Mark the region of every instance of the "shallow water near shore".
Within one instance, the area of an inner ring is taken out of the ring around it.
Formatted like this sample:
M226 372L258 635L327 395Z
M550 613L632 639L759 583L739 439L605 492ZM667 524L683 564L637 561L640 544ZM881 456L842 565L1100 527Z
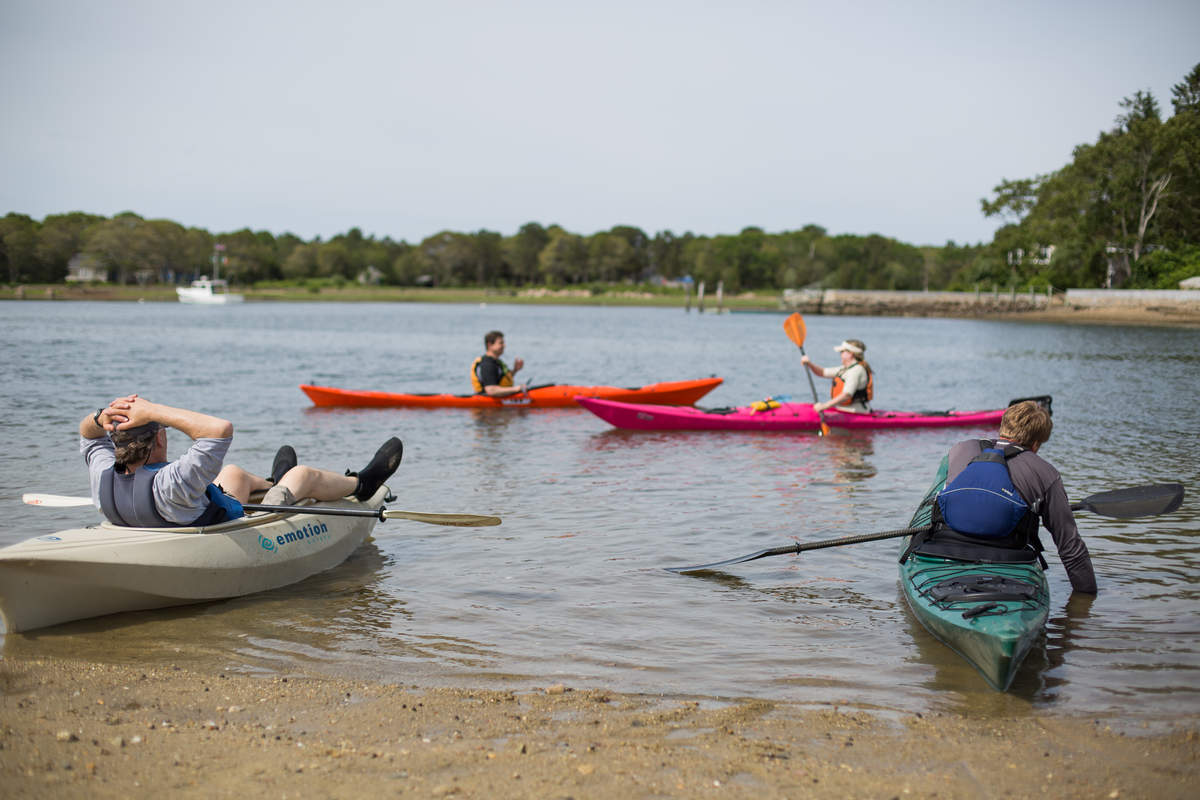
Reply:
M1016 397L1053 394L1055 434L1042 453L1061 468L1071 498L1143 483L1182 481L1190 494L1181 510L1165 518L1125 521L1078 515L1099 575L1099 597L1072 596L1060 562L1049 552L1052 605L1048 629L1006 694L993 693L965 662L926 633L907 610L896 579L897 542L877 542L740 564L719 575L680 577L661 568L714 561L784 544L885 530L904 526L950 444L985 430L803 434L623 433L581 410L319 410L297 389L300 383L397 391L467 391L467 372L485 330L500 328L531 382L638 384L718 374L726 381L699 404L723 407L781 394L810 399L798 354L782 330L783 314L686 314L678 310L409 304L248 304L235 308L87 302L0 306L9 451L0 465L1 544L98 521L94 509L40 509L20 504L22 491L87 494L87 477L76 447L75 426L86 411L128 392L230 418L238 429L229 460L263 473L280 443L295 445L302 461L333 469L360 468L388 435L405 440L405 461L391 483L398 509L501 515L499 528L458 529L389 520L344 565L292 587L229 601L101 618L3 638L3 652L253 673L334 675L422 685L570 685L630 692L759 697L897 710L1019 714L1033 708L1151 723L1193 717L1200 708L1197 603L1200 520L1195 499L1200 331L967 320L807 316L807 350L819 364L836 364L832 346L848 336L864 339L877 377L877 408L994 409ZM172 432L172 453L182 452L186 438Z

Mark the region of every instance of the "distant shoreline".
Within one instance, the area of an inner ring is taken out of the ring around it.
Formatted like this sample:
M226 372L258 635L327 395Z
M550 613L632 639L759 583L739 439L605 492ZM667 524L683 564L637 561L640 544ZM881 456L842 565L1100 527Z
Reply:
M681 293L658 294L627 289L594 294L586 290L512 289L501 290L347 286L339 288L323 287L316 291L303 287L235 288L249 302L393 302L650 307L684 309L689 300ZM981 319L1048 323L1200 328L1200 307L1180 308L1146 305L1097 308L1084 308L1061 305L1024 310L978 306L958 310L941 307L922 307L908 302L891 309L876 307L858 309L856 316L892 316L936 318ZM173 286L57 285L0 286L0 300L36 302L57 301L177 302ZM783 307L778 294L746 293L723 297L719 305L713 296L706 296L703 307L707 314L718 310L788 314L791 309ZM812 309L799 309L809 316L842 316ZM694 296L690 300L690 309L697 310L701 307Z

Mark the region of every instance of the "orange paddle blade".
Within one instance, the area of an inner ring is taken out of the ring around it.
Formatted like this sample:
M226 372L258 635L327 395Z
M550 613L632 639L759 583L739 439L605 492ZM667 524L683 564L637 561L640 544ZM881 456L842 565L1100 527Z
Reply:
M795 343L797 347L803 347L806 337L806 327L803 318L798 312L793 312L784 322L784 329L789 338Z

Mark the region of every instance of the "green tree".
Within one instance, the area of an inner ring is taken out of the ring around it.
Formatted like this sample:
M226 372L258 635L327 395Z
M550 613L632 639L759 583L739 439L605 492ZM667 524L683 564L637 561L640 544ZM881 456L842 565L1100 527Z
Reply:
M115 272L115 282L125 284L132 281L145 282L157 276L159 264L159 250L154 228L136 213L126 211L89 227L85 234L84 253Z
M1002 182L982 204L984 216L1002 216L1013 223L998 230L989 253L976 260L975 269L995 272L998 260L1007 262L1014 279L1063 285L1120 285L1129 280L1140 283L1139 262L1150 247L1178 247L1194 240L1200 217L1200 116L1200 69L1198 65L1174 90L1175 115L1164 124L1156 99L1148 91L1139 91L1119 102L1122 110L1111 130L1101 133L1095 143L1076 146L1070 163L1054 173L1026 180ZM1054 259L1024 258L1022 254L1039 253L1053 244Z
M539 255L538 264L539 274L546 283L553 286L577 282L585 272L587 261L587 247L583 237L568 232L556 225L552 225L547 231L549 239Z
M102 216L80 212L71 212L64 214L46 216L40 226L36 248L37 259L43 268L43 273L39 280L58 282L66 278L70 259L83 250L86 231L91 226L104 219Z
M627 225L616 225L608 231L608 235L624 241L627 247L619 248L624 255L614 263L617 280L638 281L648 277L650 260L650 238L638 227Z
M546 229L536 222L529 222L522 226L514 236L505 238L502 244L502 256L510 267L513 280L520 285L537 280L539 275L539 258L543 249L548 243L550 237Z
M35 280L41 271L37 255L38 231L38 224L27 215L10 212L0 219L0 264L5 268L10 283Z
M577 279L582 282L594 280L613 282L638 272L634 249L624 237L612 233L600 232L586 239L587 255L583 273Z
M1161 210L1158 230L1163 244L1172 247L1198 242L1200 231L1200 63L1171 91L1174 114L1165 124L1164 136L1167 140L1172 157L1170 168L1173 177Z
M696 237L690 232L677 236L669 230L658 231L648 245L648 268L651 273L669 279L677 279L689 274L691 270L685 260L685 253L688 243Z
M300 280L316 276L318 271L318 255L320 248L319 242L296 245L288 254L281 265L281 272L283 277L290 280Z

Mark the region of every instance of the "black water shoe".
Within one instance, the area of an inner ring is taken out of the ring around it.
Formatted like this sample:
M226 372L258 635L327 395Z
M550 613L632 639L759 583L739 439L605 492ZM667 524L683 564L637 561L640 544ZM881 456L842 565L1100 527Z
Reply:
M397 438L393 437L383 444L366 467L358 473L346 473L350 475L357 475L358 485L354 493L355 498L361 501L369 500L396 470L401 462L403 449L402 442Z
M277 484L287 472L298 464L297 455L294 449L288 445L283 445L276 453L271 470L270 477L271 482Z

